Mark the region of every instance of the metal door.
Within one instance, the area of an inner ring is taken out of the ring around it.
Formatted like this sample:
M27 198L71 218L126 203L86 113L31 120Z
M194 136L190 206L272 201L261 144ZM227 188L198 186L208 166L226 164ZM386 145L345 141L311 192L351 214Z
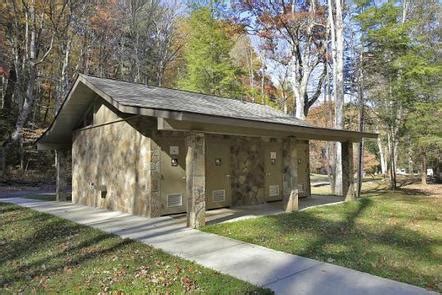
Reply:
M264 154L265 184L265 195L267 201L274 201L282 199L282 184L283 180L282 165L282 147L281 143L277 142L268 142L264 144Z
M161 178L160 185L162 205L162 214L169 214L186 212L187 205L186 190L186 175L185 171L186 161L186 152L184 138L164 138L159 140L162 151L161 152L161 165L160 169L161 173Z
M231 206L231 183L230 142L228 139L218 139L208 138L206 142L206 208L211 209Z

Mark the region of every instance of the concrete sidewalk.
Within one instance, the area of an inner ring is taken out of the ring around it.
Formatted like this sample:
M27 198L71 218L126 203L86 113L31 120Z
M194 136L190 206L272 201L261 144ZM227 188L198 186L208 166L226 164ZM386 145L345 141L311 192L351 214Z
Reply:
M14 197L0 199L0 202L8 202L50 214L127 238L133 239L163 250L168 253L190 260L207 267L259 286L272 289L277 294L410 294L437 294L414 286L386 279L338 266L302 257L281 252L208 233L186 228L182 222L171 217L162 217L150 219L119 212L110 211L62 202L47 202Z

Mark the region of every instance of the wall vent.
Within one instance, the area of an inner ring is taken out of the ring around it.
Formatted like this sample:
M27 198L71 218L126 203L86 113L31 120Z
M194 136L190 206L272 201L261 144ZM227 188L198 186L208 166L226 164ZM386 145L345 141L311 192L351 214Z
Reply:
M275 197L279 196L279 185L269 185L269 196L271 197Z
M167 195L167 206L168 208L173 207L179 207L183 205L182 194L171 194Z
M215 190L213 191L212 192L212 198L213 202L224 202L225 200L225 190Z

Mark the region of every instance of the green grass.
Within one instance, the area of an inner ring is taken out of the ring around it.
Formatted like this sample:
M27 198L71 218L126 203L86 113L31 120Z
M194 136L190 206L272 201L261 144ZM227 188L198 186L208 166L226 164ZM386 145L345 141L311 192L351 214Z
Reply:
M369 177L364 177L362 185L362 192L364 192L376 190L380 190L384 191L386 186L386 180L384 180L380 177L375 177L367 176ZM317 195L332 195L331 188L329 184L323 184L319 186L315 185L311 185L311 193ZM311 182L319 181L323 182L328 182L329 180L327 175L311 174Z
M363 198L357 201L333 206L315 208L305 211L215 225L204 227L204 231L221 235L270 248L343 266L384 277L409 283L442 292L442 196L434 196L410 195L405 192L389 193Z
M95 294L101 293L126 294L142 293L147 294L172 294L193 293L216 294L271 293L268 289L263 289L170 255L141 243L119 237L94 229L25 208L9 204L0 203L0 294L14 293L65 293L76 294L80 293Z

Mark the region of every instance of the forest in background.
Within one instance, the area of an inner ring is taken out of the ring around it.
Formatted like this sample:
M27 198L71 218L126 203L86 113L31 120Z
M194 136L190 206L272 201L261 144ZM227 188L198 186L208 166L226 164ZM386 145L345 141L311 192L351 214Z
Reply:
M441 45L441 4L436 0L371 1L367 0L239 1L203 1L117 0L7 0L1 4L0 37L0 111L1 168L3 181L28 178L32 175L42 180L52 177L54 160L52 152L38 152L33 144L53 119L77 73L224 96L266 104L321 126L380 133L379 140L360 143L355 161L360 170L369 173L379 172L389 178L391 188L396 188L396 171L403 167L409 172L420 172L425 183L427 167L440 174L442 157ZM312 171L328 174L332 183L340 183L334 177L340 168L339 144L314 142L312 146Z

